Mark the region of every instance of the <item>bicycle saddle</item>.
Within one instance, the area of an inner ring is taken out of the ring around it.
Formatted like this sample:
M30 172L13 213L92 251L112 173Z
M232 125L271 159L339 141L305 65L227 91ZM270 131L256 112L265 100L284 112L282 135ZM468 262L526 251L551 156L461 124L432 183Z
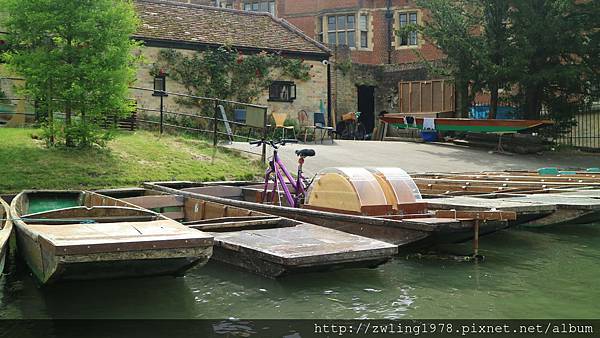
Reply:
M316 155L315 150L311 149L303 149L301 150L296 150L295 152L297 156L304 157L312 157Z

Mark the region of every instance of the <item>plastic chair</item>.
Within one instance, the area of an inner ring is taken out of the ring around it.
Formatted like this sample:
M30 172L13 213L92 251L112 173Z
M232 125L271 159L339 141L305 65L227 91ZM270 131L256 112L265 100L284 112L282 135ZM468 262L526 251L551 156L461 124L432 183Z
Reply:
M278 129L282 129L283 131L283 135L282 139L286 139L286 130L290 130L293 132L294 138L295 139L296 138L295 127L293 126L285 126L285 122L287 118L288 114L286 113L277 113L273 112L272 115L275 122L275 127L274 132Z
M323 143L324 138L325 134L328 134L331 138L332 144L334 141L334 135L335 131L333 127L328 127L325 120L325 114L321 112L315 112L314 115L314 126L315 130L312 136L316 136L316 130L320 130L321 132L321 143ZM316 137L315 139L315 144L316 142Z
M305 110L302 110L298 112L298 119L300 123L300 133L301 135L303 130L304 135L303 139L305 144L307 141L307 136L309 132L309 130L312 131L313 136L314 138L314 134L315 126L311 122L309 119L308 114Z

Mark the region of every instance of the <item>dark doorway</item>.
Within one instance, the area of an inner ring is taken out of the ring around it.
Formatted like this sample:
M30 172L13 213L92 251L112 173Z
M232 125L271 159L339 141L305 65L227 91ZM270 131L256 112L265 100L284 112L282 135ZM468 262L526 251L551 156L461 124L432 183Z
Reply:
M371 86L358 86L358 109L361 113L359 120L364 127L367 134L372 134L375 126L375 87Z

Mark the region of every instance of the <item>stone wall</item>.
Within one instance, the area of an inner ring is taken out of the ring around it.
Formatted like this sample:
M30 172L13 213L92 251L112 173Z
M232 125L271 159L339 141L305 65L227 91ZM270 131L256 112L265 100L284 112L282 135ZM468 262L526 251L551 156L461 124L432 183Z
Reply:
M273 102L269 101L268 90L263 91L257 101L252 103L269 106L269 113L276 112L283 112L288 113L290 119L298 119L298 113L303 110L307 112L309 117L312 117L311 112L319 111L321 100L326 108L327 104L327 67L320 61L307 60L304 62L311 67L310 73L311 79L307 81L303 81L295 80L281 76L275 71L270 76L276 80L287 81L293 81L296 85L296 99L292 102ZM150 73L153 64L158 58L158 54L161 48L149 47L143 47L142 52L145 61L139 68L137 72L137 80L135 84L136 87L153 88L153 77ZM160 98L152 96L152 92L137 90L132 90L132 95L137 101L138 106L148 109L159 109ZM171 95L164 100L165 109L169 111L194 113L193 108L187 107L177 104L175 95ZM187 90L182 85L167 77L167 91L177 93L188 94ZM196 52L187 50L180 50L185 54L190 55Z
M399 112L399 105L398 83L406 81L423 81L432 79L426 67L420 63L412 63L385 65L379 65L361 64L352 62L349 51L339 47L334 52L334 62L332 77L332 97L333 107L338 121L344 113L356 111L358 107L358 99L357 86L375 86L375 116L383 110L391 113Z

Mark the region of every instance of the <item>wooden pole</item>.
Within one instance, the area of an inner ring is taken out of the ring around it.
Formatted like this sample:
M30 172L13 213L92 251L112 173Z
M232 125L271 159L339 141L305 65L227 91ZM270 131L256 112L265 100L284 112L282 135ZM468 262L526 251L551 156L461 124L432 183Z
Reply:
M160 133L162 136L164 128L163 126L164 122L164 111L163 113L164 107L164 93L161 93L160 98Z
M266 107L263 112L263 122L262 139L266 141L267 136L268 120L268 110ZM263 143L262 146L261 160L264 165L266 162L266 150L267 152L266 144Z
M213 146L216 147L217 147L218 141L218 126L217 122L218 118L218 114L219 108L218 109L219 102L215 100L214 111L213 130Z
M474 257L477 259L479 256L479 242L480 222L479 215L478 213L477 218L475 221L474 230L474 238L473 243L474 253Z

